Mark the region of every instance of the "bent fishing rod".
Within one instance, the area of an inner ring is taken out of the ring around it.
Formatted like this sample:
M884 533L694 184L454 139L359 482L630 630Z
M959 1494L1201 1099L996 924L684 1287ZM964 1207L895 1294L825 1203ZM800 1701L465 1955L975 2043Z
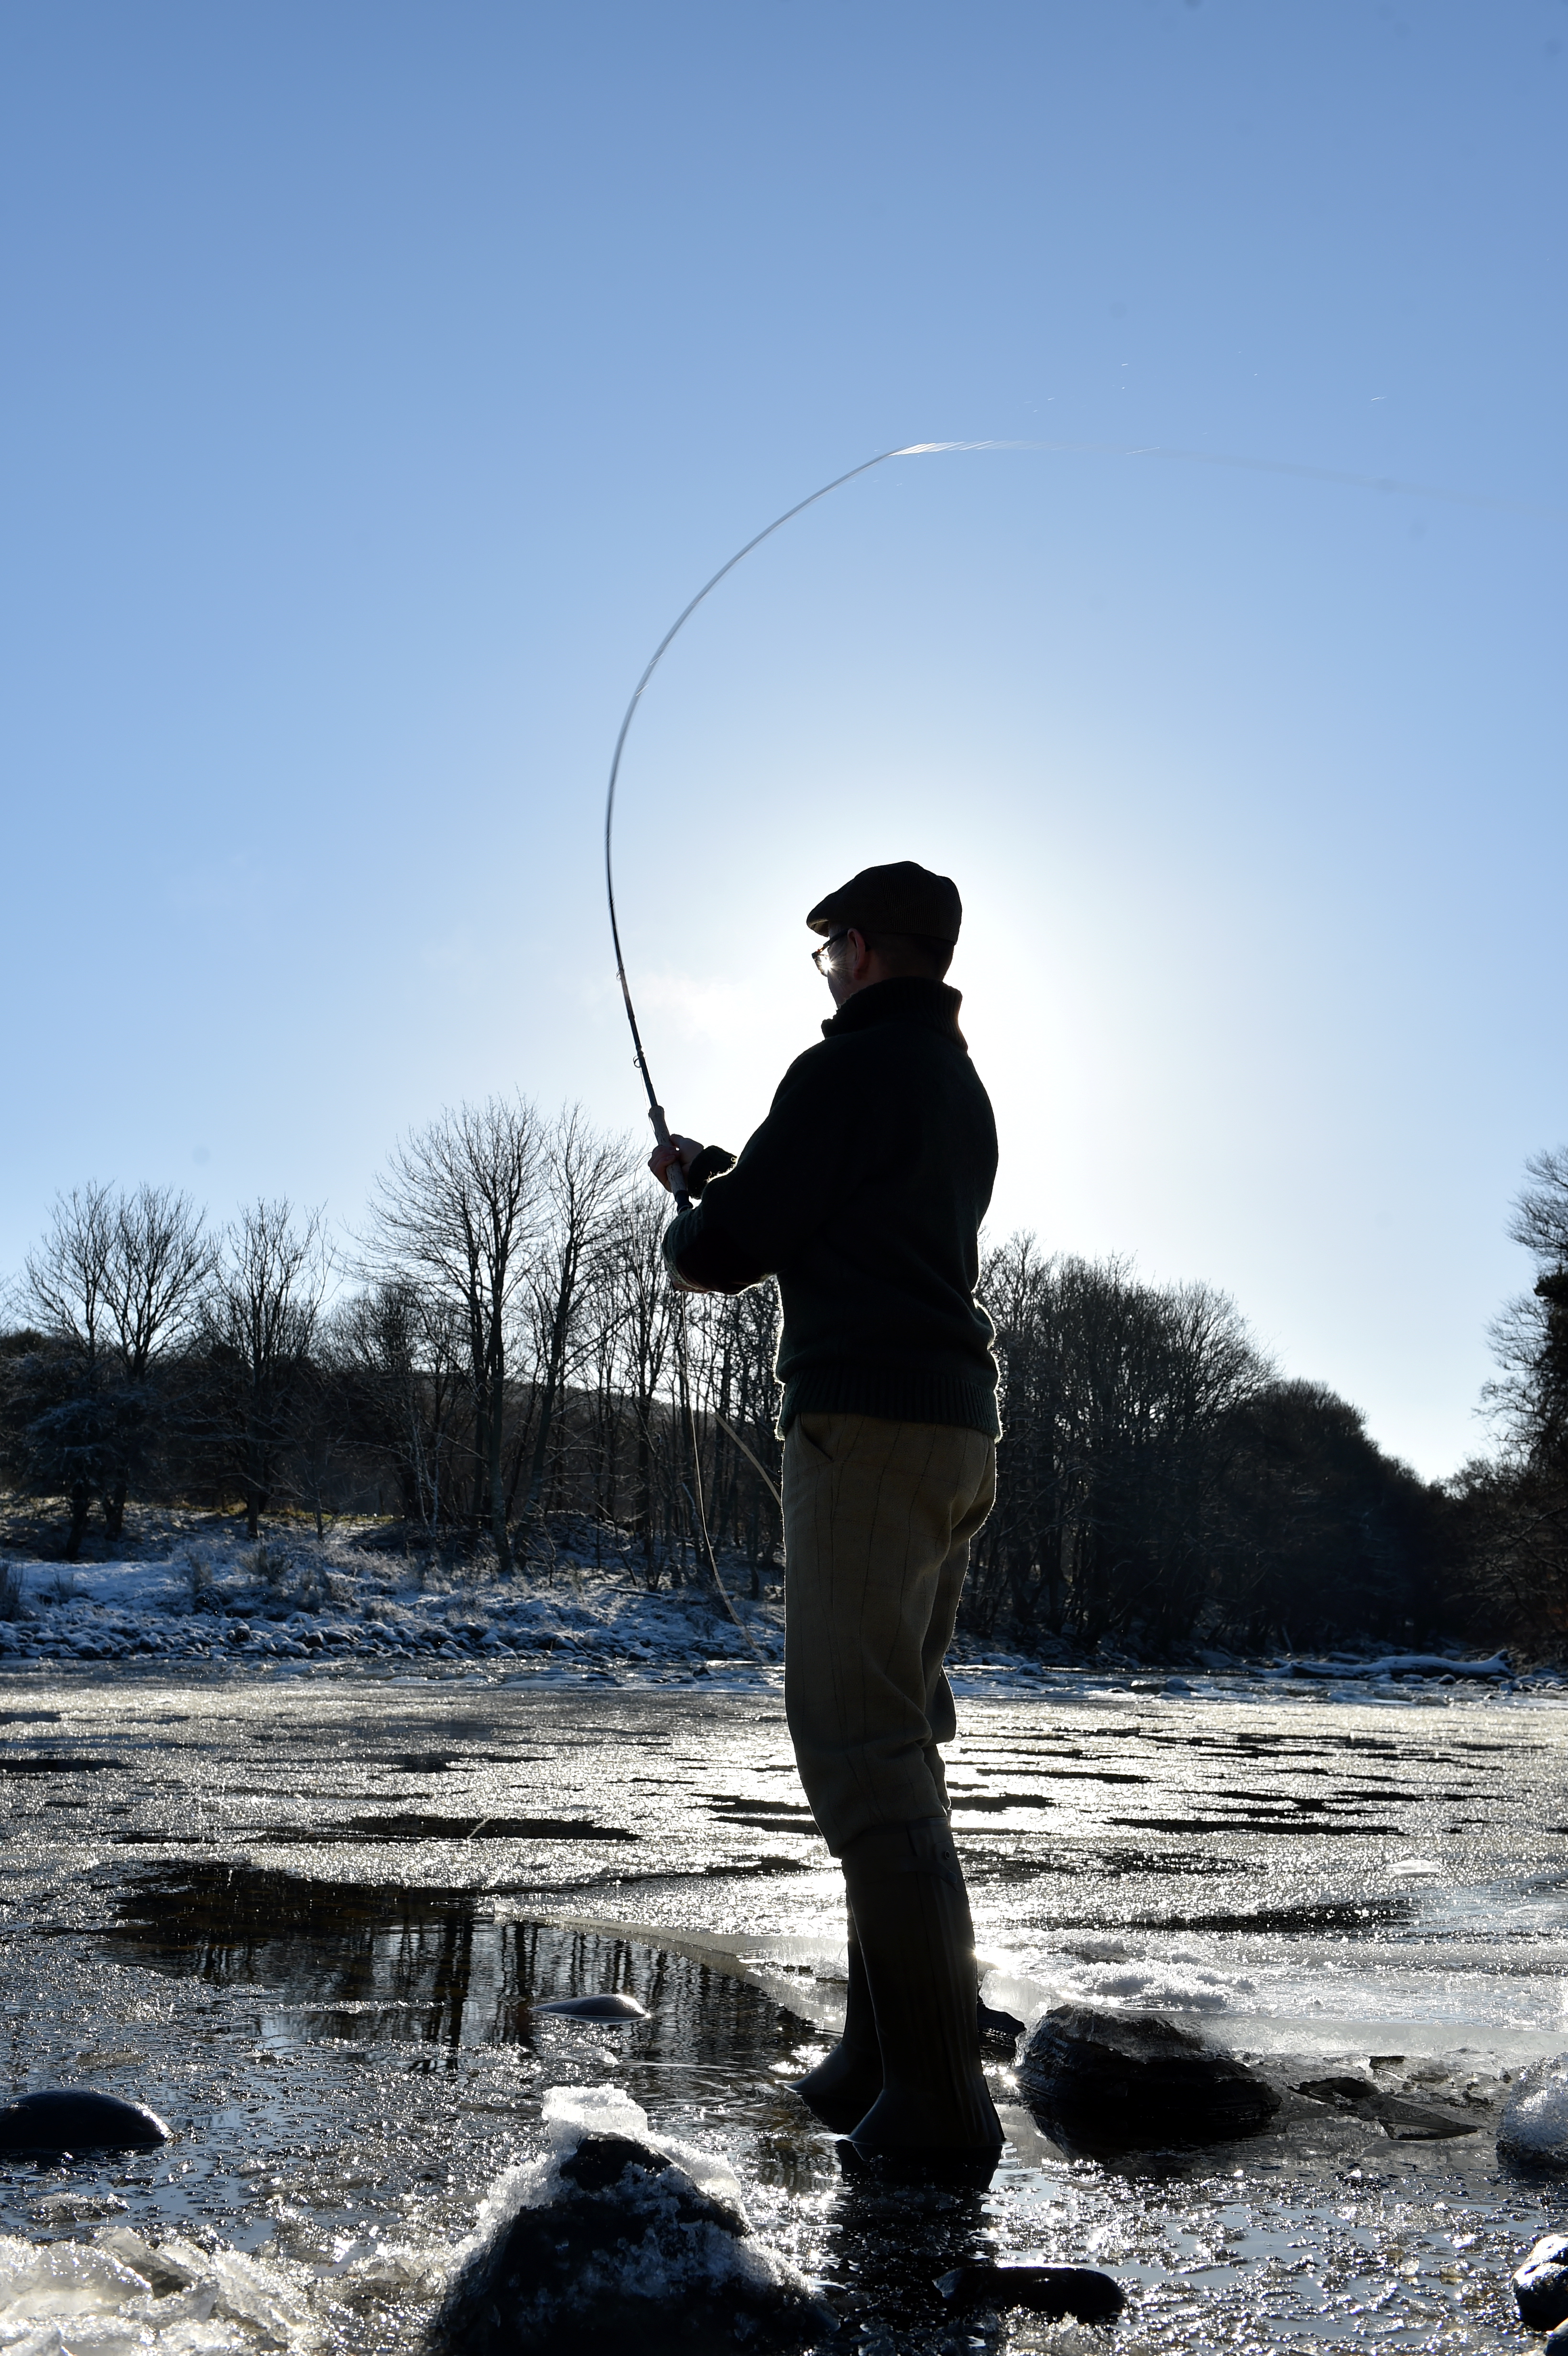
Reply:
M660 1146L671 1143L666 1115L653 1083L629 986L618 926L613 869L613 827L617 783L627 737L643 696L663 658L684 626L722 580L753 551L786 523L847 483L897 456L914 455L959 444L914 444L883 452L831 480L793 506L751 539L715 573L686 605L659 643L636 684L621 723L610 770L604 819L604 861L606 891L617 974L635 1048L635 1060L648 1098L648 1116ZM681 1209L691 1200L679 1159L671 1164L667 1180Z
M619 929L613 881L613 832L617 786L629 732L653 676L682 628L717 587L744 559L789 522L847 484L896 458L963 452L1008 451L1163 458L1182 463L1276 476L1519 514L1560 516L1556 509L1437 487L1285 461L1154 444L1128 445L1099 443L988 440L917 443L883 451L839 475L793 505L744 543L696 593L659 641L635 688L618 731L609 774L604 822L604 875L617 977L656 1141L663 1147L673 1142L663 1107L653 1081L629 984ZM696 1494L691 1498L711 1574L728 1610L755 1652L754 1640L736 1612L720 1577L707 1521L681 1314L677 1319L677 1349L681 1389L691 1444ZM679 1209L689 1207L690 1193L678 1155L669 1165L666 1180ZM779 1491L755 1455L726 1419L717 1418L782 1506Z
M616 971L635 1048L635 1061L648 1099L648 1116L660 1146L672 1142L667 1119L651 1076L627 977L618 923L613 867L613 831L617 786L628 735L644 695L659 665L683 627L716 588L749 555L789 522L844 486L894 459L950 453L1003 451L1163 458L1179 463L1285 477L1323 484L1531 516L1558 515L1555 509L1429 485L1363 475L1298 463L1156 444L1127 445L1100 443L988 440L916 443L883 451L837 477L789 508L741 547L696 593L660 640L635 688L620 725L610 769L604 817L604 873ZM679 1208L687 1208L691 1197L678 1158L667 1173Z

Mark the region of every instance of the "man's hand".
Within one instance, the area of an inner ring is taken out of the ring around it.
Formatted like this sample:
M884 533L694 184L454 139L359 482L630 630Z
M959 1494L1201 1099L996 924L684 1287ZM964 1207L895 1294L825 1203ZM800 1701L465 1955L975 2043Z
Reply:
M669 1143L656 1146L648 1160L648 1168L669 1192L668 1170L678 1161L683 1172L688 1171L697 1156L702 1150L700 1142L683 1137L672 1135Z

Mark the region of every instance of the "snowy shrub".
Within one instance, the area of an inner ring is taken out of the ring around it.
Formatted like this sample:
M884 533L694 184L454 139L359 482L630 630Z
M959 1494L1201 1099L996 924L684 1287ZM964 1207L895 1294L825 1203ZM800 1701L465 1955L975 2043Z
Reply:
M220 1609L211 1557L206 1549L194 1547L174 1566L183 1580L185 1593L175 1601L174 1608L197 1612Z
M11 1564L0 1563L0 1621L14 1621L26 1616L23 1577L20 1570Z
M275 1591L283 1590L288 1582L293 1568L291 1558L286 1549L270 1541L261 1540L251 1549L248 1567L252 1578Z

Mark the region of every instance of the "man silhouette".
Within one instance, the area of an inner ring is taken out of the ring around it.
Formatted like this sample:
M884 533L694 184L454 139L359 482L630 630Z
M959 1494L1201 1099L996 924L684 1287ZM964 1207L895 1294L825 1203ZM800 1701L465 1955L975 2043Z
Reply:
M973 1923L950 1829L941 1747L956 1730L944 1666L973 1540L994 1502L997 1384L990 1323L976 1300L979 1231L994 1183L997 1151L992 1111L957 1023L961 997L944 982L963 911L953 882L905 862L867 869L806 916L837 1012L784 1075L766 1119L738 1158L682 1138L655 1151L649 1165L662 1180L678 1156L696 1200L667 1229L665 1259L677 1286L733 1293L774 1274L781 1291L787 1717L803 1783L817 1823L846 1877L849 1965L848 2013L840 2043L795 2089L824 2122L848 2135L859 2158L896 2173L987 2180L1003 2142L979 2058Z

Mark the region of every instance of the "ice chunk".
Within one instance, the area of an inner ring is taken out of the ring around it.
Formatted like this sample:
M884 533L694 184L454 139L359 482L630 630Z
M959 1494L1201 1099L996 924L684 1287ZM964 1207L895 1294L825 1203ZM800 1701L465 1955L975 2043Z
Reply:
M371 2289L394 2295L439 2289L444 2283L450 2262L450 2254L429 2249L419 2250L405 2243L384 2243L373 2234L336 2244L328 2274L351 2292Z
M744 2215L742 2186L731 2168L722 2157L671 2138L653 2137L656 2147L675 2162L709 2200L730 2204Z
M1505 2104L1497 2137L1499 2153L1568 2173L1568 2052L1541 2060L1521 2074Z
M558 2152L571 2149L585 2133L611 2134L646 2138L649 2131L646 2113L623 2090L613 2085L590 2087L554 2087L546 2091L541 2113L552 2147Z
M1243 1978L1227 1978L1199 1965L1131 1962L1123 1965L1103 1964L1083 1965L1067 1975L1065 1984L1072 1997L1089 2004L1113 2003L1162 2010L1219 2012L1228 2008L1234 1995L1253 1993L1253 1983Z
M105 2249L61 2242L39 2247L11 2237L0 2238L0 2325L32 2317L83 2316L112 2313L149 2289L149 2282Z

